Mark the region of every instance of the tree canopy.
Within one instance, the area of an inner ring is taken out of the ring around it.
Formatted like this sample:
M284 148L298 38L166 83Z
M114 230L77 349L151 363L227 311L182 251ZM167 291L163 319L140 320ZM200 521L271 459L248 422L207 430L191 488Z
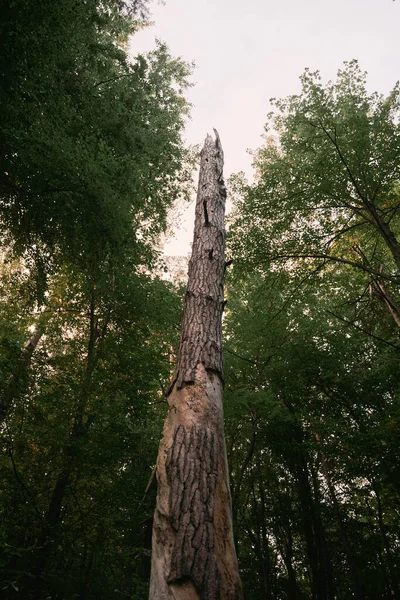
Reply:
M125 50L127 36L139 25L124 16L145 7L144 3L108 2L63 0L59 2L9 2L2 9L1 39L2 49L0 57L2 122L0 130L1 158L1 216L4 232L19 254L30 254L37 267L45 271L53 252L59 252L68 260L86 270L100 265L103 259L123 252L123 247L135 237L139 262L143 260L149 243L165 226L166 212L180 193L184 195L187 182L185 167L187 155L182 143L184 118L189 109L183 94L191 68L181 60L172 58L162 43L146 56L139 56L130 63Z

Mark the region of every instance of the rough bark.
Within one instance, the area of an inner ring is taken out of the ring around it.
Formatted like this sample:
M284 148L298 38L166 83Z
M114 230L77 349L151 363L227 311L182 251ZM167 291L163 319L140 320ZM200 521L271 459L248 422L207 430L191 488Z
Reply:
M208 135L202 150L192 253L182 324L180 345L175 373L168 394L169 409L164 428L157 461L158 491L153 530L150 600L241 600L243 596L232 532L231 502L223 426L222 394L223 390L223 357L221 341L221 323L224 304L223 280L225 268L224 248L225 244L224 217L226 194L222 171L223 155L218 134L215 141Z

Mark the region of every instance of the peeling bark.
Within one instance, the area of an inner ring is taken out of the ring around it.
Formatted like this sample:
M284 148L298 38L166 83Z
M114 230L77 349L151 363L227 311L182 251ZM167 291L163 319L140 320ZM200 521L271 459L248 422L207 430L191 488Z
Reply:
M225 246L224 216L226 193L222 172L223 155L218 134L215 141L208 135L202 150L192 253L182 322L181 337L176 369L168 394L169 409L164 428L157 461L158 491L153 530L150 600L242 600L243 596L232 532L231 502L223 426L222 394L223 390L223 362L221 324L224 302L223 280L225 268L224 250Z

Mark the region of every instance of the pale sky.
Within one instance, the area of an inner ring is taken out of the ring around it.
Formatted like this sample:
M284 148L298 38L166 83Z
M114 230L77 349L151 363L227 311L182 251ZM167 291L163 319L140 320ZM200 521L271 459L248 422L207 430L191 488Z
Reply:
M321 72L323 80L332 79L345 60L358 59L362 69L368 72L368 84L371 91L388 92L400 77L400 0L231 0L167 0L165 5L154 3L152 10L153 26L132 37L131 49L132 55L152 49L156 37L167 43L172 55L180 56L197 64L192 80L196 85L188 91L188 99L193 104L192 117L187 126L186 135L189 144L201 143L214 126L219 131L225 154L225 178L233 172L243 171L251 178L251 157L247 152L248 148L255 149L262 144L262 135L271 97L282 97L299 92L299 77L305 67ZM193 204L183 215L181 228L167 245L165 251L169 255L187 255L192 234L194 214Z

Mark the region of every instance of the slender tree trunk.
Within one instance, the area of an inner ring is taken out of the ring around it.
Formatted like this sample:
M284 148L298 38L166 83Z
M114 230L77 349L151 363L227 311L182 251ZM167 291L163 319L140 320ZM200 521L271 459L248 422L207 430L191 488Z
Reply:
M189 265L189 278L185 300L177 365L168 396L169 411L165 423L157 461L158 491L153 530L150 600L241 600L243 596L232 532L231 503L223 425L222 395L223 389L223 358L221 340L221 322L224 304L223 280L225 267L224 250L225 243L224 216L226 194L222 172L223 156L218 133L215 140L207 136L202 152L196 210L192 255Z
M330 499L332 503L336 517L339 529L348 563L353 586L354 595L359 600L364 600L366 596L364 589L363 583L358 571L357 562L354 555L352 544L347 531L344 515L342 513L342 509L336 495L335 487L331 479L326 456L320 448L318 452L319 453L321 465L321 470L327 486ZM319 445L321 446L321 441L319 435L315 432L315 437Z
M289 519L287 519L287 524L286 528L282 528L282 545L279 550L286 567L288 578L288 585L287 589L288 595L288 600L299 600L302 596L296 578L296 573L293 564L293 538ZM279 536L276 532L275 536L278 540Z
M335 596L335 590L332 565L329 550L328 543L321 515L321 511L322 501L319 482L316 470L313 467L312 462L309 468L313 485L313 502L312 506L313 512L313 523L316 546L318 554L318 561L320 566L320 570L323 574L324 581L323 584L323 592L328 600L334 600Z
M259 486L260 512L262 548L263 560L263 574L265 597L266 600L272 600L273 596L272 589L272 585L274 570L274 565L271 565L270 546L266 525L267 520L266 511L266 502L264 489L262 483L259 482ZM260 465L259 467L261 472Z
M303 448L303 433L299 425L295 424L292 431L293 439L297 446L292 462L291 469L296 479L306 544L307 554L311 572L312 594L312 600L332 600L334 596L332 581L332 568L330 558L328 554L325 534L319 511L318 499L313 496L310 480L311 475L306 454Z
M256 438L257 416L257 412L255 411L252 416L252 433L246 456L242 465L236 482L235 483L232 494L232 507L233 521L236 522L238 512L239 508L239 501L241 488L244 476L248 468L252 461L254 455L255 449Z
M32 356L44 332L44 318L42 313L42 316L37 327L32 335L27 341L21 351L19 362L14 373L9 377L4 395L4 397L0 398L0 422L2 422L6 417L11 406L21 392L21 388L24 387L23 383L27 376L32 359Z
M389 542L383 517L383 513L381 499L378 489L378 485L372 482L371 486L375 494L377 502L377 513L379 529L381 534L386 556L386 560L390 584L392 591L392 597L396 600L400 600L400 591L397 579L396 572L395 562Z
M364 199L364 203L367 207L375 223L376 227L378 231L382 236L386 244L392 255L394 261L398 269L400 270L400 244L395 234L388 223L384 221L382 217L379 214L374 204L368 200Z
M97 330L98 321L95 317L95 308L94 287L92 287L90 303L90 326L86 364L83 375L82 387L78 401L75 415L68 441L63 450L62 465L52 492L48 509L44 517L42 529L38 544L38 549L32 563L30 576L22 581L21 589L25 591L31 589L44 591L44 575L55 544L57 540L58 533L66 491L71 482L71 478L76 468L77 450L79 443L88 433L95 417L91 415L84 424L83 419L90 394L93 374L97 360L96 343L99 337ZM105 318L100 341L104 338L109 319L109 312Z
M385 287L384 283L381 281L376 281L376 283L379 293L384 301L393 319L398 327L400 328L400 313L399 309L396 304L393 300L388 294Z

